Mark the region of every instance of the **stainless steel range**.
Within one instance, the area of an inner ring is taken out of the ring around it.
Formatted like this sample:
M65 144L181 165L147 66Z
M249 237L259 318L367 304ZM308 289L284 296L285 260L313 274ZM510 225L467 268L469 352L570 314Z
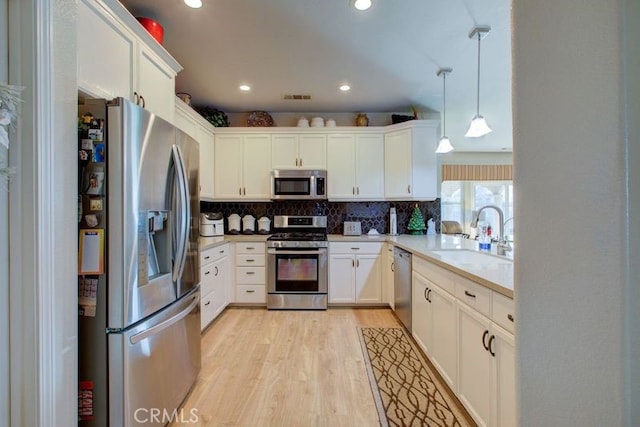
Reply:
M274 234L267 239L267 309L299 309L322 310L327 308L328 271L328 243L326 235L327 223L327 216L275 216L273 224Z

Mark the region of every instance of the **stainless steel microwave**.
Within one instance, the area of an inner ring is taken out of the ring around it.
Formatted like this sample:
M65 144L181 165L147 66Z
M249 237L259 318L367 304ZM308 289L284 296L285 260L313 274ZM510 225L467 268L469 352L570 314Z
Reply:
M327 198L326 187L326 170L273 170L271 173L271 198L274 200L315 200Z

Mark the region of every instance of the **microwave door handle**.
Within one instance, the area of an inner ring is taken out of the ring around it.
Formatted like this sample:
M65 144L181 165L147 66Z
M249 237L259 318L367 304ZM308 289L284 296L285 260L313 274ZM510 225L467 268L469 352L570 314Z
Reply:
M177 195L178 193L175 216L176 214L177 241L175 259L173 273L173 282L177 282L182 275L186 258L188 246L189 221L190 213L188 185L184 163L181 151L177 145L173 145L172 150L172 155L175 168L175 176L174 178L177 182Z

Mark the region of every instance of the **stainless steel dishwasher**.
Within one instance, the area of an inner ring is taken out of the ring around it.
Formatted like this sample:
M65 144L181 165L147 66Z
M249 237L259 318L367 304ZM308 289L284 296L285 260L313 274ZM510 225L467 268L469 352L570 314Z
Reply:
M412 291L411 287L412 261L412 254L395 246L394 251L394 288L395 312L397 316L404 325L408 331L412 331L411 318L411 299Z

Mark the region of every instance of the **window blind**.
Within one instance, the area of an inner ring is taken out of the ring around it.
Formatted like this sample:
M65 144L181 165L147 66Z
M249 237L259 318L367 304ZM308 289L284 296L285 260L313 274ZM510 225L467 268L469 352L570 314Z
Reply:
M444 164L442 167L442 181L488 181L513 180L512 165L507 164L495 165L468 165Z

